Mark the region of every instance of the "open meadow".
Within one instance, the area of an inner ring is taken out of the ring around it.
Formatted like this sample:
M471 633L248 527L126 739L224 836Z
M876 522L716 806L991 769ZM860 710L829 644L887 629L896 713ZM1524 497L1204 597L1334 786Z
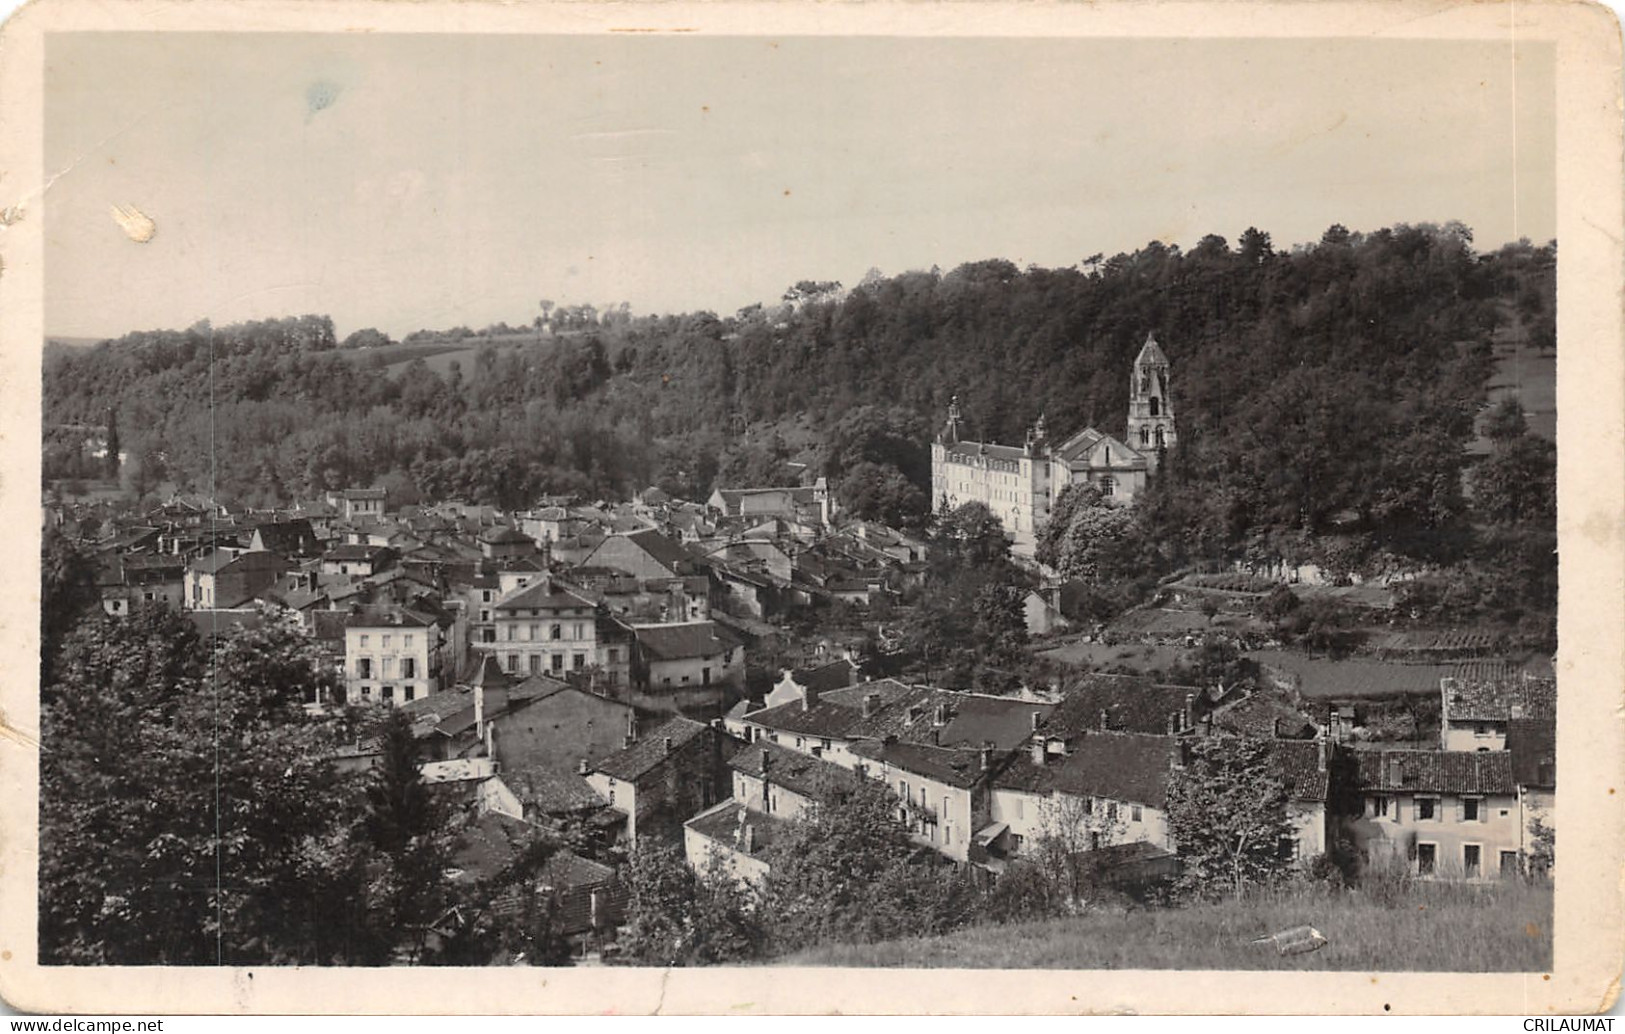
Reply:
M944 936L855 945L826 945L779 959L784 965L928 968L1201 969L1500 972L1541 972L1551 967L1551 886L1414 883L1377 892L1298 887L1257 893L1240 900L1182 907L1102 911L1061 919L970 927ZM1317 952L1281 956L1271 944L1254 940L1303 925L1314 926L1329 942Z

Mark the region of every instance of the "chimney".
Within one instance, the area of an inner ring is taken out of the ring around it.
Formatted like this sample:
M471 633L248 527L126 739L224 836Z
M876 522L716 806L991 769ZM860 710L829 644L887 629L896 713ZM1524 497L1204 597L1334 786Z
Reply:
M768 749L763 748L760 753L760 766L765 784L770 765L770 753Z
M1031 714L1031 727L1032 731L1038 731L1043 721L1043 714L1039 711L1033 711Z
M1105 731L1108 729L1108 715L1107 710L1103 708L1099 712L1099 731Z
M588 759L584 757L578 760L578 774L582 776L588 775L590 771L590 765Z
M943 726L947 724L948 712L947 704L942 703L936 705L934 713L933 724L939 727Z
M484 731L485 691L482 671L476 677L473 691L474 701L474 717L476 737L483 736Z
M663 754L670 755L672 748L672 741L671 737L663 737Z
M1195 701L1196 697L1194 693L1189 693L1185 695L1184 712L1181 721L1181 731L1191 728L1195 721Z
M984 744L980 749L980 769L985 772L991 769L994 750L991 745Z
M1317 770L1323 772L1327 771L1328 753L1327 733L1325 729L1320 729L1316 735L1317 757Z
M1035 738L1030 744L1029 749L1031 760L1034 765L1041 767L1045 765L1047 755L1046 750L1046 746L1043 740Z
M876 693L871 693L864 696L862 702L862 715L866 718L872 717L878 711L880 704L880 694Z
M1166 728L1167 734L1171 736L1176 734L1179 730L1179 718L1177 712L1170 712L1167 717Z
M748 824L744 827L743 844L743 849L746 854L750 854L754 853L755 845L755 829L754 824Z
M819 700L818 690L811 686L804 686L802 689L802 710L807 711L816 707Z
M626 741L629 746L637 741L638 737L638 732L637 715L635 709L628 712L627 722Z
M1387 782L1390 787L1398 787L1403 785L1403 767L1401 757L1383 757L1387 770Z

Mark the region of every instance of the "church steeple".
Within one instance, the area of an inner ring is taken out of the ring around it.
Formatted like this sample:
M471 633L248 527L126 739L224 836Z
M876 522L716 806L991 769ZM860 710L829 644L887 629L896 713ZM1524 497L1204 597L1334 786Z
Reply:
M1153 470L1161 455L1175 445L1175 429L1169 390L1169 361L1153 336L1149 334L1134 363L1131 379L1130 402L1127 430L1127 443L1147 457Z
M960 439L961 427L961 417L957 395L953 395L950 401L947 422L939 437L944 444L951 445L957 443Z

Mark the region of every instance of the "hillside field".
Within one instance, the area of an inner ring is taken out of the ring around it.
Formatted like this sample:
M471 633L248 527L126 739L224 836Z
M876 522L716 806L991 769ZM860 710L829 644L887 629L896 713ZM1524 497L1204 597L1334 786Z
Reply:
M973 927L942 936L853 945L825 945L776 960L781 965L839 967L1292 970L1499 972L1541 972L1551 966L1551 886L1430 884L1416 883L1382 895L1302 887L1256 894L1243 900L1176 908L1090 913L1071 918ZM1253 940L1303 925L1313 925L1329 942L1313 953L1282 956L1271 946Z

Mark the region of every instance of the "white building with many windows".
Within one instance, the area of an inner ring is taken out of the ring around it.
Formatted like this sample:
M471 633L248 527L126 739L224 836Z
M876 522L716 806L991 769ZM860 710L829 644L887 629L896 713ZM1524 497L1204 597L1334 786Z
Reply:
M495 643L481 644L483 649L496 655L503 671L526 675L545 673L560 677L569 672L580 671L599 663L595 604L591 600L559 585L545 574L529 585L502 598L491 608L495 630Z
M1092 483L1108 498L1129 504L1143 490L1161 455L1175 444L1175 430L1169 391L1169 361L1153 337L1148 335L1132 369L1126 441L1092 428L1084 428L1056 446L1050 443L1042 414L1019 447L966 440L962 436L963 421L956 396L950 403L947 423L932 447L933 505L936 512L946 512L971 502L982 502L1002 522L1017 554L1031 556L1035 550L1037 534L1062 491L1071 483Z
M449 659L449 620L400 606L363 607L345 620L345 672L346 700L357 703L378 703L396 706L440 691L449 672L445 669Z

